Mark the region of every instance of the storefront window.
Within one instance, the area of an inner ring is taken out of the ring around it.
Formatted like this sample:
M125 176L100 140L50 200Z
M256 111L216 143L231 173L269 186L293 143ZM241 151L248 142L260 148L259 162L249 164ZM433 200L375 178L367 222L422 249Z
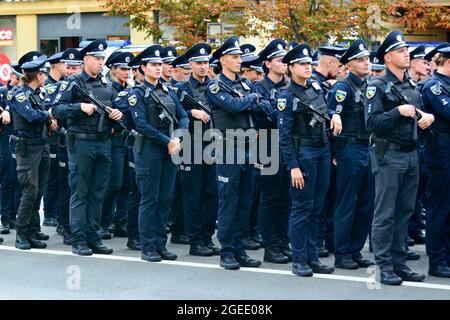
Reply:
M43 54L48 56L49 57L58 52L59 52L59 39L41 39L40 42L40 49L39 51Z

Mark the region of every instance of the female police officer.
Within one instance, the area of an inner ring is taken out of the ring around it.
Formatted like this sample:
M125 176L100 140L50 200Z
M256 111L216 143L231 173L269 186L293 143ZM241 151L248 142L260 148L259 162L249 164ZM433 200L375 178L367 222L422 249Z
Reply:
M320 273L333 273L334 268L323 265L318 259L316 244L318 229L319 216L322 209L329 182L330 162L330 153L326 131L326 125L327 111L322 89L316 81L310 80L311 74L311 48L304 43L294 48L285 55L283 62L288 64L288 69L292 81L288 88L281 91L277 106L280 112L278 119L280 134L280 147L291 176L291 192L292 200L291 213L289 221L289 234L291 242L293 255L293 267L292 272L300 276L312 276L313 272ZM309 110L307 106L311 106L324 116L320 117Z
M141 199L139 211L139 227L141 246L141 259L152 262L157 262L163 260L175 260L178 256L166 250L166 225L176 177L176 166L171 160L170 155L177 153L181 149L179 137L172 137L172 131L177 121L180 128L187 129L189 120L175 93L159 82L162 72L162 60L160 55L163 49L161 45L151 45L140 54L141 64L140 71L144 73L145 79L144 84L135 87L130 94L128 100L136 130L143 135L142 144L136 143L134 151L136 170L136 179L141 195Z
M23 79L24 85L16 91L11 102L11 106L13 121L14 135L16 139L16 156L18 181L22 188L22 194L18 211L16 226L17 233L15 246L19 249L44 248L48 245L36 238L34 229L36 217L35 213L39 208L49 169L49 148L47 140L47 125L52 131L57 128L56 121L52 119L49 111L45 111L44 105L39 93L46 80L46 69L45 64L47 60L46 56L32 53L27 56L27 62L23 63L21 67L24 75Z
M435 137L435 141L434 145L430 144L426 145L425 162L428 168L427 189L429 194L426 221L426 247L429 258L429 274L438 277L450 278L450 258L449 245L450 237L448 233L450 229L450 183L450 166L448 161L450 153L450 112L448 108L450 104L450 43L436 50L440 56L436 58L438 68L430 79L423 85L422 96L426 110L434 114L436 120L432 127Z

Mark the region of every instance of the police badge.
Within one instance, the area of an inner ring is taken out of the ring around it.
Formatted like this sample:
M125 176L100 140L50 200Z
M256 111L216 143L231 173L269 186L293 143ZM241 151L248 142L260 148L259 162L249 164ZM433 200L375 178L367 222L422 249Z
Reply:
M335 94L335 98L338 103L340 103L344 101L346 97L347 93L346 91L341 90L337 90Z
M282 99L278 99L277 103L277 107L279 111L283 111L285 109L286 105L286 99L284 98Z
M430 88L431 92L435 95L439 95L443 92L442 91L439 84L437 83L431 87Z
M373 86L369 87L368 87L366 91L366 95L367 99L371 99L375 96L376 92L376 90L377 88Z
M133 95L129 97L128 100L129 104L134 107L135 106L137 102L137 98L136 95Z

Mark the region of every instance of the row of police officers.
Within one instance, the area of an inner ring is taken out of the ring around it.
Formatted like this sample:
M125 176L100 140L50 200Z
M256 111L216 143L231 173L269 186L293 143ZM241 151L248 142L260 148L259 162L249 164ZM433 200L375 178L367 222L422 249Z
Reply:
M48 237L40 231L38 212L43 194L45 208L56 207L64 241L77 255L110 254L114 251L104 245L109 225L116 219L115 232L127 234L129 248L141 251L141 259L152 262L177 259L177 255L166 249L169 216L187 236L191 255L202 256L220 255L220 267L228 270L260 266L261 262L246 253L253 216L257 217L265 261L275 263L292 262L292 272L300 276L311 276L315 273L332 273L334 268L321 263L319 259L324 253L323 242L331 231L336 268L355 269L375 264L360 254L369 234L381 283L397 285L404 281L423 281L425 276L412 271L406 264L408 257L406 242L409 224L417 205L420 163L427 177L421 202L427 209L427 230L426 247L430 260L429 275L450 278L450 238L447 159L450 139L449 112L450 44L442 44L427 55L435 56L436 69L429 81L421 81L419 66L409 73L410 53L401 33L394 31L387 36L371 61L365 41L358 39L347 49L330 46L322 47L316 71L311 48L306 44L291 43L291 48L281 39L272 40L256 57L253 46L240 46L238 37L230 37L211 55L211 47L204 43L196 44L178 57L175 48L151 45L136 56L119 50L105 59L106 41L95 40L81 50L68 49L49 58L34 50L24 55L14 67L16 77L21 79L2 91L1 135L2 173L2 225L14 219L14 199L19 197L16 223L16 247L20 249L45 248ZM252 146L264 144L271 160L278 163L276 172ZM219 132L215 137L221 144L212 152L204 135L212 135L212 128ZM17 196L3 185L14 185L14 178L18 181ZM111 80L101 74L105 64L111 69ZM220 250L212 241L216 223ZM422 59L426 54L414 51L413 59ZM421 140L423 156L419 162L418 145ZM183 155L181 164L174 160L181 150ZM48 78L46 66L49 62L52 67ZM384 75L370 74L385 69ZM135 82L128 81L132 71Z

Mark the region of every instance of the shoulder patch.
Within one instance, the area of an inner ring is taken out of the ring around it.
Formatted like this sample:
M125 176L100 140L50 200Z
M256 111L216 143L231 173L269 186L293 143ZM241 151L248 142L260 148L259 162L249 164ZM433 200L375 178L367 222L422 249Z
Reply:
M50 95L54 93L56 91L57 87L57 85L48 85L50 86L46 86L45 89L46 93L50 94Z
M122 92L121 90L118 94L119 97L123 97L128 95L128 92L124 90Z
M279 111L283 111L286 107L286 102L288 101L284 98L281 98L277 100L277 107Z
M67 88L68 84L68 82L64 81L62 81L60 86L59 91L61 91L61 92L65 90Z
M431 92L435 95L440 95L442 92L440 85L440 84L437 83L435 84L434 85L430 87Z
M377 87L373 86L369 86L366 91L366 96L368 100L369 98L369 100L373 98L374 97L376 93Z
M209 88L212 94L213 92L214 96L216 94L219 92L219 86L217 85L212 84L214 85L209 86Z
M128 103L131 104L129 105L134 107L135 106L137 102L137 98L135 94L134 94L128 98Z
M335 98L338 103L340 103L344 101L347 95L347 92L342 90L337 90L335 94Z
M312 83L313 88L317 91L321 90L321 87L318 82L315 81L313 82Z
M19 94L15 96L16 100L21 103L27 100L27 99L26 95L23 92L19 93Z

